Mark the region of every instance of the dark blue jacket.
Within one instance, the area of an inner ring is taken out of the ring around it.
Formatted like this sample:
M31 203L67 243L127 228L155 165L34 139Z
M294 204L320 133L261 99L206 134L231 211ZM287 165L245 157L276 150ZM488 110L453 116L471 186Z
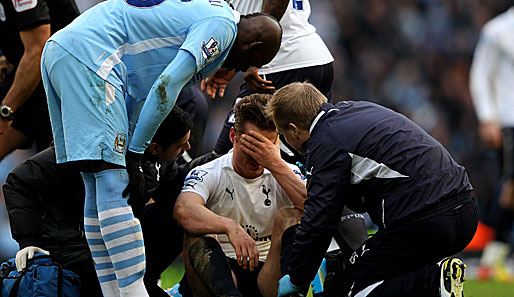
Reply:
M305 203L305 210L301 224L297 231L293 248L294 258L289 270L293 284L306 284L313 278L339 222L342 210L345 205L357 212L368 212L373 222L381 229L393 228L395 223L406 222L411 218L421 216L437 202L455 200L462 194L473 191L464 167L456 163L442 145L409 119L402 115L379 105L370 102L344 101L334 105L324 103L310 128L310 139L302 145L306 155L308 198Z

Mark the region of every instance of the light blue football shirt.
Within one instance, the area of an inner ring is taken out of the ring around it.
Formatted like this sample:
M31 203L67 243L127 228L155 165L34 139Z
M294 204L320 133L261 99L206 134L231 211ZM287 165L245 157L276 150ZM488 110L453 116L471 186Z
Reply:
M49 38L54 41L98 75L125 94L129 121L129 138L133 138L128 149L142 154L157 128L173 106L182 87L188 87L211 75L221 67L236 37L239 14L231 9L225 1L221 0L111 0L101 3L86 11L66 27ZM165 86L166 104L157 106L158 94L150 90ZM190 62L170 64L182 51L181 62L185 52L189 53ZM187 73L188 77L179 81L174 80L178 73ZM136 131L131 135L138 120ZM154 109L147 106L154 105ZM156 115L155 108L159 109Z

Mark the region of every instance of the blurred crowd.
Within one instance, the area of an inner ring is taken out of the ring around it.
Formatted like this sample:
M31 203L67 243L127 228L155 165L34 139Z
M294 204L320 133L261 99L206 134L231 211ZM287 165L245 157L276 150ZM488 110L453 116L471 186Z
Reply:
M481 207L482 220L488 222L490 209L497 195L499 176L499 161L494 153L482 146L478 138L477 121L470 96L468 81L468 75L474 49L482 26L491 18L514 4L512 0L337 0L312 0L312 15L311 20L329 47L335 59L335 72L334 95L335 100L368 100L390 107L410 117L443 144L457 161L466 167ZM201 151L208 151L213 147L225 116L238 90L241 78L237 77L229 86L224 99L210 100L210 114ZM0 259L12 257L18 249L16 243L11 240L3 201L0 193ZM17 152L0 163L0 183L2 183L10 169L29 152ZM100 1L96 0L76 0L80 9L84 10Z
M483 146L478 139L477 121L469 91L468 76L473 54L482 26L491 18L513 5L514 1L492 0L405 0L391 1L369 0L342 0L338 1L321 1L322 11L315 11L313 22L317 25L318 30L328 43L336 60L335 99L367 100L376 102L394 109L410 117L444 145L458 162L466 166L481 206L482 220L488 222L490 209L497 195L499 174L499 162L494 153Z

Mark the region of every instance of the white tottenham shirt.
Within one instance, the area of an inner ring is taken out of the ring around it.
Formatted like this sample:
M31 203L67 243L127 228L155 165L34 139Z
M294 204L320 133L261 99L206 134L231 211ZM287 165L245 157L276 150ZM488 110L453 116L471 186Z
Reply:
M472 65L470 73L470 88L476 113L481 122L488 121L496 121L503 127L514 127L514 7L510 9L491 20L485 25L475 51Z
M193 169L186 178L182 192L193 192L198 194L204 199L206 207L218 215L232 219L239 223L243 228L256 242L260 261L265 261L266 257L271 246L271 239L274 216L277 210L284 207L293 205L282 188L269 171L265 169L261 176L254 179L245 179L235 172L232 163L232 151L215 160ZM225 254L229 257L236 259L236 254L226 234L219 234L218 239ZM302 180L300 170L294 165L287 164Z
M291 0L280 22L283 30L282 40L280 49L273 60L268 64L263 66L258 73L263 74L268 74L283 71L301 68L328 64L334 60L329 50L321 38L316 32L316 28L308 22L311 11L309 0ZM225 0L229 3L232 4L237 11L243 15L260 12L262 7L262 0Z

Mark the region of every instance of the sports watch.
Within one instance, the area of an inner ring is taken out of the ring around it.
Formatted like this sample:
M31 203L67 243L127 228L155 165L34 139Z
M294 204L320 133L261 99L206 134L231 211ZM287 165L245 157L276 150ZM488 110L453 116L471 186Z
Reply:
M0 117L3 119L8 120L12 120L13 118L14 113L11 107L10 107L6 105L2 105L0 108Z

